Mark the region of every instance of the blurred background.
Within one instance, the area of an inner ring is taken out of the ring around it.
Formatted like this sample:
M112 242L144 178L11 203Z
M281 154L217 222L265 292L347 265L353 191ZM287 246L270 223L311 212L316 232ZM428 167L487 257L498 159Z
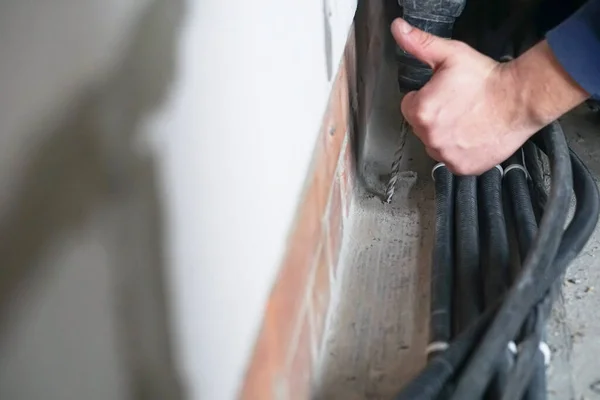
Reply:
M241 1L199 0L3 0L0 4L0 286L0 398L13 400L142 399L230 399L238 392L262 320L264 306L276 276L316 142L326 103L356 7L353 0L312 1L274 0Z

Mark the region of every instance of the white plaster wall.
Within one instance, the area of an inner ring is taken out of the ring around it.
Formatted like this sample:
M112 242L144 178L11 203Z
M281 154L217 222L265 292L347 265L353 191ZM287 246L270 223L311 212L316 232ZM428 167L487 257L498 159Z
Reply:
M335 74L355 8L355 0L307 1L293 0L189 0L187 4L178 49L177 69L168 99L140 125L157 161L165 225L166 273L177 361L189 399L233 399L238 390L261 323L263 309L276 275L311 158L331 84L327 61ZM124 349L138 351L134 334L124 344L118 314L129 291L119 292L121 259L144 266L153 253L147 250L149 239L124 258L116 254L124 247L133 247L119 237L122 225L132 226L127 240L134 240L149 224L135 220L153 215L145 211L124 221L122 217L134 214L147 200L129 201L145 192L113 198L113 204L98 202L103 181L87 184L87 169L104 168L103 160L90 160L85 151L88 130L119 136L121 127L128 126L131 106L154 81L151 73L163 59L141 60L136 68L124 68L118 82L134 82L148 71L149 78L140 79L135 96L129 97L127 85L105 82L128 50L128 40L143 10L152 3L172 0L7 0L0 5L0 241L14 233L8 228L21 227L22 246L17 251L0 246L0 254L27 260L32 273L19 283L18 294L10 303L8 322L0 324L0 398L21 400L124 399L131 395L131 379ZM46 233L46 221L32 221L20 196L25 174L40 148L63 140L65 152L46 151L44 160L53 168L39 170L33 185L49 185L34 203L35 212L54 221L55 209L44 204L44 197L57 191L66 194L53 202L69 221ZM70 128L67 136L52 131L62 118L77 119L82 111L79 102L87 87L100 87L101 98L117 101L114 110L101 99L91 105L109 116L97 120L95 114ZM151 316L154 302L148 301L135 316L130 323L142 334L148 321L161 321ZM159 366L151 340L138 350ZM43 174L56 169L57 173L81 172L81 176L67 177ZM42 235L35 249L29 249L28 239ZM160 46L148 34L146 49ZM157 292L143 289L136 302ZM134 357L134 363L148 363L148 358ZM126 201L123 212L113 208ZM148 179L134 175L132 183ZM13 219L15 207L23 213ZM128 280L148 282L131 275Z
M231 399L237 391L257 334L265 303L275 278L309 165L331 84L327 78L326 35L323 4L319 1L289 1L273 0L239 1L203 0L190 7L181 43L178 80L169 103L152 124L157 152L162 159L163 184L168 214L169 252L171 263L171 290L174 300L177 347L186 381L194 399ZM331 44L334 73L337 68L356 6L355 1L338 0L329 6L332 21Z

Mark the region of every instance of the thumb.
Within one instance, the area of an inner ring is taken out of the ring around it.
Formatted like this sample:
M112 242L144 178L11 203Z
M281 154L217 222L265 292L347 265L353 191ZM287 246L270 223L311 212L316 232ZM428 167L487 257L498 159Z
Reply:
M444 39L421 30L412 26L407 22L401 18L397 18L392 24L391 30L394 38L398 45L405 51L429 66L434 69L445 61L452 53L452 46L450 40Z

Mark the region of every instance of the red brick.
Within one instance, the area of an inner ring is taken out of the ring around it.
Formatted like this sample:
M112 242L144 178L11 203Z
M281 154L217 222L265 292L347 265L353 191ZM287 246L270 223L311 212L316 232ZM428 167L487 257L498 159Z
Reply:
M329 101L328 110L323 125L322 139L324 143L326 180L330 185L334 177L342 147L348 128L348 102L347 77L345 67L345 63L342 61L336 80L333 86Z
M327 224L327 237L329 249L329 253L331 257L331 264L335 272L339 259L339 254L343 236L342 199L341 201L340 181L337 176L333 185L328 209Z
M354 155L351 137L349 137L345 144L345 147L343 151L343 158L340 165L340 180L343 214L344 219L348 218L353 198L353 193L355 182L355 170Z
M266 308L263 324L247 374L246 380L242 392L242 398L250 400L272 398L277 379L283 371L286 360L307 294L311 275L311 268L316 262L322 236L322 216L324 212L324 201L320 200L319 185L314 178L312 183L309 187L301 204L296 224L289 240L287 253L268 302Z
M328 309L329 309L331 288L330 270L330 262L327 247L323 245L319 256L319 260L316 267L315 276L310 299L310 313L312 324L315 355L318 358L320 354Z
M300 327L300 331L297 344L292 355L290 366L284 377L288 384L288 399L293 400L309 400L311 396L312 369L312 344L310 330L310 325L308 319L308 313L305 313Z
M259 336L250 365L246 375L240 395L240 399L245 400L263 399L268 400L275 399L274 388L275 381L278 371L277 358L284 358L280 354L275 354L274 350L270 348L269 338L265 331L269 331L265 325Z

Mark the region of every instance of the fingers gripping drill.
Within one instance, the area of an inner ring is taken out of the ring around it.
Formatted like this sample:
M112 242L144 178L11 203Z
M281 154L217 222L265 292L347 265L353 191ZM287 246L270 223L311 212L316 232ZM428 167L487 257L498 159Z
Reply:
M461 15L467 0L398 0L403 10L403 18L411 25L424 31L440 37L451 38L455 20ZM398 82L401 93L418 90L429 81L433 73L431 68L397 46L396 51L396 59L398 70ZM402 131L403 137L400 145L395 153L390 175L386 190L386 202L391 202L400 171L400 167L408 124L404 121Z

